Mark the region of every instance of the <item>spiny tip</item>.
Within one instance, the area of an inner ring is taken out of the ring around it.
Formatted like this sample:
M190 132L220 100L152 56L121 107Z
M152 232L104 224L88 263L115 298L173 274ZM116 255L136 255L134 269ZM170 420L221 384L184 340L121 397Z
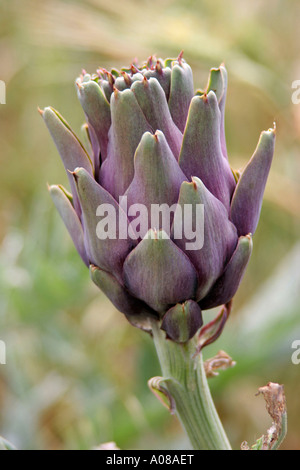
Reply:
M193 189L196 190L197 190L197 184L193 176L191 179L192 180L191 183L193 185Z
M150 86L149 85L149 81L147 77L145 76L144 75L143 81L143 85L146 87Z
M124 79L125 83L129 86L131 86L132 82L131 78L130 77L125 71L121 71L121 73Z
M108 81L111 87L113 87L114 83L115 83L115 79L113 75L109 72L108 75Z
M137 67L132 63L130 68L133 75L134 74L139 72L139 71Z
M182 65L182 60L184 52L184 50L181 50L181 51L178 56L177 59L177 60L180 65Z
M163 68L159 60L157 60L155 67L156 71L160 74L164 73L163 72Z
M153 64L153 57L154 56L150 55L147 60L146 62L146 66L149 70L152 66Z
M158 141L158 131L156 131L154 135L153 135L155 140L156 140L157 143Z
M113 85L113 92L116 100L118 98L120 91L115 87L117 86Z

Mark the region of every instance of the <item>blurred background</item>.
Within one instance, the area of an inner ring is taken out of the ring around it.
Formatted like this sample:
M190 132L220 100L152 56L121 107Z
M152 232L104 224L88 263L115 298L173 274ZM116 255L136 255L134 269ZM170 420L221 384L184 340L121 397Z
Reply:
M262 397L255 397L258 388L271 381L285 384L289 417L288 435L282 449L300 449L300 366L292 363L292 342L300 339L300 245L299 241L300 105L292 104L292 81L300 79L300 4L298 0L284 1L238 0L132 0L108 2L104 0L0 0L0 79L6 82L6 105L0 105L0 338L7 346L7 365L0 365L0 433L21 449L89 449L104 442L115 441L121 449L154 449L185 448L185 439L178 423L148 390L147 379L161 373L151 340L145 333L131 327L92 283L47 193L46 183L68 184L57 151L36 108L52 105L64 115L75 131L79 132L84 116L76 96L74 81L84 67L90 73L100 65L108 69L128 65L136 56L141 62L154 53L161 57L176 57L183 48L185 60L193 67L196 88L205 87L210 68L225 62L229 75L226 120L227 143L232 166L239 169L247 162L255 148L261 131L277 123L277 141L275 157L267 187L259 227L255 235L253 256L235 301L232 315L221 338L204 351L207 358L223 348L238 363L235 367L222 373L210 382L215 401L232 444L237 449L245 439L251 444L272 424ZM205 315L205 320L212 319L211 312Z

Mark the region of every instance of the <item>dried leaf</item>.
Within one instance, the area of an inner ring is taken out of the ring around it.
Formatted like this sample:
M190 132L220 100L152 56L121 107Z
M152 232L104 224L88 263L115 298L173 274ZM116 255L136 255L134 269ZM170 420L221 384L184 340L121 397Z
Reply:
M236 363L226 352L221 350L217 354L217 355L212 358L208 359L204 362L204 367L206 374L207 378L211 378L219 375L219 370L225 370L229 368L233 367L237 364Z
M167 389L167 388L162 385L165 382L171 379L167 379L163 377L162 377L157 376L152 378L148 381L148 385L153 394L157 397L160 402L169 410L171 414L174 414L176 409L175 401Z
M195 356L201 352L203 348L207 346L217 340L221 334L224 328L230 314L232 305L232 300L227 304L222 306L222 307L216 318L203 327L200 331L197 342L197 347L196 351Z
M257 395L263 394L266 404L267 410L273 421L272 425L263 436L257 440L255 444L250 448L247 442L243 442L241 446L241 450L277 450L285 438L287 430L287 419L286 400L283 385L278 385L280 384L270 382L265 386L259 388Z

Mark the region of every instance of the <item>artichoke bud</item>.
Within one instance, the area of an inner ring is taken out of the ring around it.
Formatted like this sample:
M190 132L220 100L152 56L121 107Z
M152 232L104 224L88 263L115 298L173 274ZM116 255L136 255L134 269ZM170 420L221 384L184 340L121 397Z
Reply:
M70 183L71 195L60 185L49 186L50 194L83 261L90 268L92 280L132 324L149 332L153 319L159 321L168 338L182 344L190 340L202 325L202 311L223 305L221 314L200 334L206 344L214 340L222 330L228 315L228 307L240 284L252 252L252 237L258 224L264 191L274 152L275 128L262 133L257 146L248 164L241 170L231 169L227 153L225 135L225 106L227 90L227 72L224 65L211 69L206 88L195 92L192 69L180 53L176 59L161 59L151 55L142 65L135 61L128 67L120 70L99 68L94 74L83 70L76 82L77 94L86 118L83 130L85 146L78 138L64 118L55 110L49 107L40 112L48 128L64 164ZM152 212L153 208L159 208L154 218Z

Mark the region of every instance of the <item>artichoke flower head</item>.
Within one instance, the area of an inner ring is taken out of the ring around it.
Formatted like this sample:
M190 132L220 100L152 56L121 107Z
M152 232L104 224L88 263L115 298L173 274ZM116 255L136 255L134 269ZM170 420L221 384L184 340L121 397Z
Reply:
M180 54L177 59L162 60L151 57L141 66L134 64L120 71L100 69L92 75L84 71L76 81L78 97L86 117L86 122L83 127L85 147L60 114L51 107L45 108L41 113L59 152L69 178L71 194L60 185L53 185L48 189L83 261L90 269L92 280L133 325L150 331L150 318L159 321L168 338L183 343L192 338L202 325L202 310L228 304L236 293L252 251L252 236L256 229L261 209L263 194L274 151L275 129L262 132L256 150L244 169L239 173L232 170L228 161L225 138L224 119L227 84L227 72L223 65L210 71L208 83L205 91L194 91L192 70Z

